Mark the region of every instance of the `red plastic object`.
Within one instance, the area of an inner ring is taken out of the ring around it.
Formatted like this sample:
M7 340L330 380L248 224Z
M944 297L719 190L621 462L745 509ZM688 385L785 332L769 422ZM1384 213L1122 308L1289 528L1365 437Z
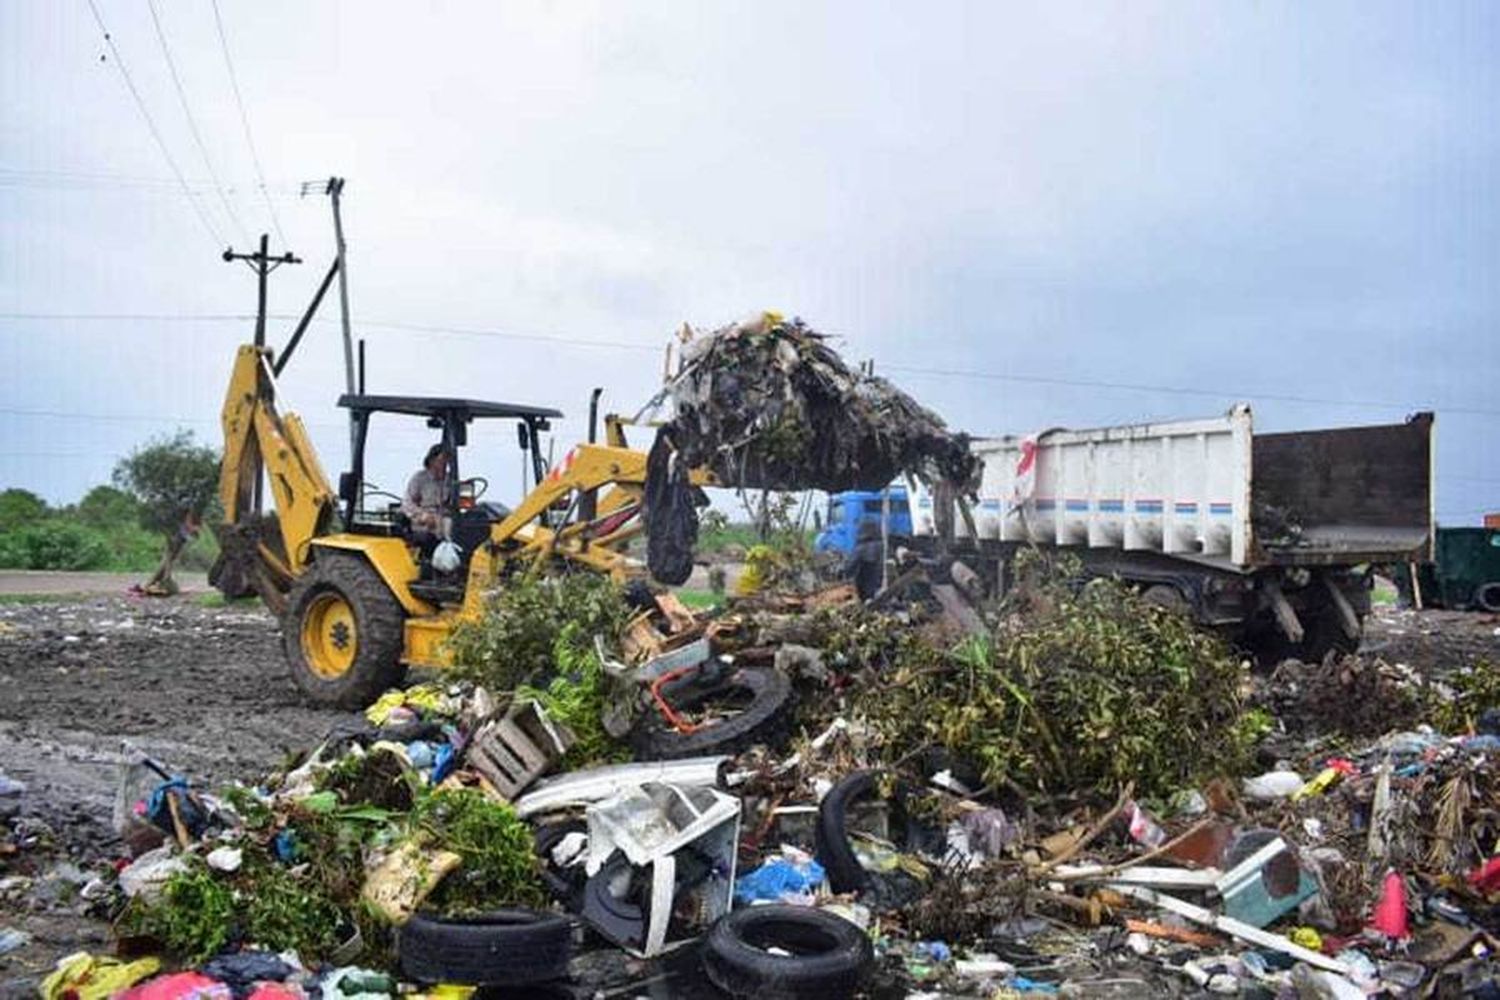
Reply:
M160 976L117 995L114 1000L232 1000L232 993L229 986L199 972L188 971Z
M1500 855L1491 858L1467 877L1471 886L1482 893L1489 894L1500 891Z
M1381 896L1375 907L1370 924L1371 928L1390 939L1403 940L1410 937L1405 884L1400 874L1390 870L1385 876Z
M1325 763L1325 767L1333 769L1339 772L1344 778L1355 777L1360 773L1358 768L1352 761L1342 758L1330 758Z
M248 995L247 1000L306 1000L306 994L298 988L278 983L267 982L258 984L252 993Z

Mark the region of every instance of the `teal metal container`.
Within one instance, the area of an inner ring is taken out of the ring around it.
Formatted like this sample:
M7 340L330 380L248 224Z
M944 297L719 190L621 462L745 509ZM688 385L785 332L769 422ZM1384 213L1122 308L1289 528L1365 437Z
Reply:
M1454 609L1476 608L1489 611L1500 611L1500 529L1472 527L1439 528L1436 533L1433 563L1423 566L1421 576L1424 602Z

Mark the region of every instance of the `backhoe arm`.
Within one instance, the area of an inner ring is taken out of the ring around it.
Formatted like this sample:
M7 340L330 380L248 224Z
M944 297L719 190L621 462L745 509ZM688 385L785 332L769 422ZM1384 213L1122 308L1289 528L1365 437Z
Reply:
M275 383L266 349L245 345L238 349L222 412L224 448L221 464L219 492L225 522L220 531L222 553L215 583L223 592L255 590L278 614L284 606L286 590L305 567L312 539L328 531L335 511L335 497L300 418L293 413L278 414L275 404ZM264 471L278 515L274 522L261 516L259 495Z

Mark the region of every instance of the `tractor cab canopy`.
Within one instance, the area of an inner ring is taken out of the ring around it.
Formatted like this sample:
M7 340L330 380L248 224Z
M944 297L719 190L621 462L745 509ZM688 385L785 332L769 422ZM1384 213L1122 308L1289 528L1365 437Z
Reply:
M557 409L510 403L442 397L344 394L339 398L338 405L351 411L355 425L351 469L340 477L339 496L344 508L344 523L349 530L372 529L384 534L398 520L390 508L379 517L361 508L366 495L364 458L371 416L377 412L424 418L427 427L441 432L440 440L451 457L449 477L454 487L448 505L456 511L459 507L460 451L468 442L468 424L477 419L515 419L520 448L529 454L534 483L540 483L547 471L539 435L550 429L552 419L563 417ZM398 508L401 499L399 495L384 493Z

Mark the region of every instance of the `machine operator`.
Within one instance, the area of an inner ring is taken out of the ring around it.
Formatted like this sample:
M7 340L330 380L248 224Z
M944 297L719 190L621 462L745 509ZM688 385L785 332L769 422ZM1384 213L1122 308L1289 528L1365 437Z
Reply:
M410 520L415 531L441 535L451 493L451 485L448 475L451 454L442 443L433 445L427 452L422 467L412 476L407 486L401 508Z

